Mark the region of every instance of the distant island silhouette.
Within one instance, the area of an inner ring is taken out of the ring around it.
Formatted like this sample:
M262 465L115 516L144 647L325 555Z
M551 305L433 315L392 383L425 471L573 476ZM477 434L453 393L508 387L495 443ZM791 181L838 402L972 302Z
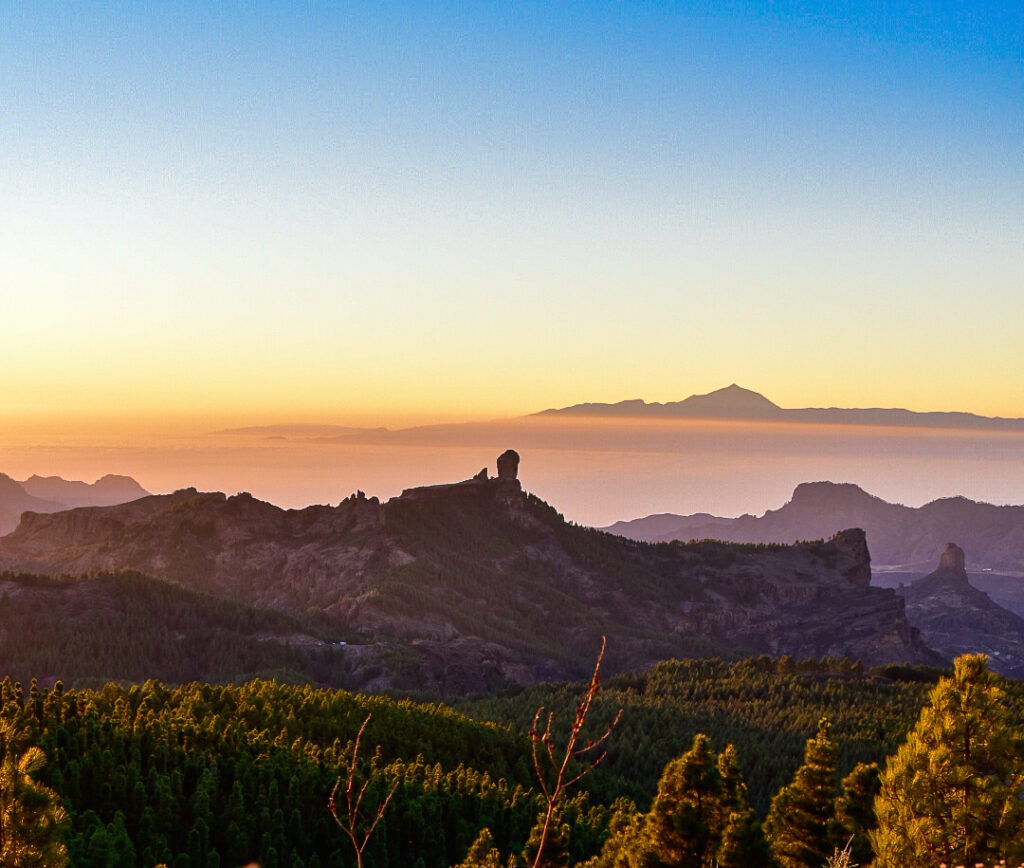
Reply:
M533 415L540 416L667 418L721 419L828 424L953 428L1024 431L1024 418L988 417L965 412L920 412L897 408L782 408L761 394L734 384L705 394L694 395L677 402L649 403L641 399L626 400L615 403L583 403L561 408L548 409Z

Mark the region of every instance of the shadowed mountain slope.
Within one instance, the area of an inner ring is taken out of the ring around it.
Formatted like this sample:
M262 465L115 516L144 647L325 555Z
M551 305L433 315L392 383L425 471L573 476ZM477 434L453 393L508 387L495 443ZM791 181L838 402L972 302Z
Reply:
M256 607L207 595L133 572L98 573L77 577L57 577L7 572L0 573L0 652L5 674L26 684L34 677L46 685L60 679L68 684L83 685L156 678L173 684L191 681L239 682L256 676L357 688L363 685L360 662L345 651L340 632L324 621Z
M15 528L23 512L29 511L42 512L51 512L63 508L61 504L46 500L32 495L20 484L7 475L0 473L0 535L7 533Z
M188 489L112 507L83 508L50 515L26 514L17 530L0 541L0 564L53 574L128 567L193 589L293 612L319 611L369 642L391 642L402 648L404 673L448 693L585 674L601 633L609 636L609 669L636 669L669 657L760 653L862 658L866 663L938 661L907 623L902 602L893 591L870 587L870 560L862 531L844 531L827 542L794 546L745 547L718 543L647 545L566 523L552 507L522 491L517 478L487 478L485 473L467 482L409 490L383 505L359 492L335 506L286 511L243 494L232 497Z

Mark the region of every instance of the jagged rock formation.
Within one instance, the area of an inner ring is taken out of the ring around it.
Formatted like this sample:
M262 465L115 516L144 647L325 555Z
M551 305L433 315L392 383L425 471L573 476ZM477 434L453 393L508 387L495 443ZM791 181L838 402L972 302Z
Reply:
M721 543L646 545L566 523L559 514L507 476L410 490L384 504L358 493L337 505L285 511L244 494L232 497L190 489L107 508L86 508L51 515L27 514L16 531L0 541L0 564L51 573L127 567L200 590L294 612L319 611L365 637L348 652L356 658L367 645L393 644L399 672L383 670L381 688L404 678L421 687L450 692L585 675L601 633L609 636L608 671L642 668L667 657L762 653L860 658L865 662L939 662L905 618L902 601L893 591L870 587L870 557L862 530L846 530L826 542L789 546L740 546Z
M922 637L928 645L950 659L964 653L984 653L989 654L992 670L1018 678L1024 677L1024 619L998 605L987 594L971 585L968 577L964 551L954 543L948 543L941 556L938 568L927 576L897 590L906 600L907 618L921 631Z

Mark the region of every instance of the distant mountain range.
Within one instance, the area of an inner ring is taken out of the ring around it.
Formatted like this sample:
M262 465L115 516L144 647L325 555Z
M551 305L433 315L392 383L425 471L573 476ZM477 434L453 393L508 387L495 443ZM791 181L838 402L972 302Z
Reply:
M1024 506L995 506L958 497L940 499L917 508L893 504L866 493L856 485L819 482L798 485L788 503L761 516L719 517L704 513L691 515L659 514L613 524L604 530L629 538L650 542L677 540L716 539L744 543L784 543L822 537L838 526L863 528L872 557L874 585L895 587L907 600L908 617L931 646L948 655L959 653L956 648L972 642L975 650L999 650L991 636L1021 636L1014 620L1024 616ZM924 590L935 583L918 584L952 540L971 566L970 585L962 562L958 570L964 581L943 589L944 605L935 606L927 600L934 595ZM972 629L956 628L952 639L937 628L944 623L951 625L969 623ZM1001 653L1013 655L1013 649L1004 646Z
M57 476L45 477L34 475L21 482L17 482L7 475L0 473L0 537L16 527L23 512L50 513L81 506L110 506L130 501L150 494L129 476L107 475L91 484L80 481L69 481Z
M14 533L0 539L0 567L49 575L128 569L238 603L319 619L336 635L346 635L343 669L348 683L371 689L420 689L448 695L534 681L585 676L602 633L608 636L607 670L634 670L671 657L721 655L847 656L868 662L942 662L908 623L902 602L893 590L871 587L867 548L862 531L830 532L828 541L794 546L745 546L722 543L647 545L565 522L553 508L522 490L517 478L488 478L485 472L465 482L410 490L383 504L358 492L337 505L286 511L248 496L184 490L115 506L80 508L53 514L27 513ZM88 591L69 582L66 593ZM73 619L76 606L63 606Z
M534 415L540 416L670 418L715 419L830 424L960 428L1024 431L1024 418L987 417L964 412L919 412L895 408L850 409L844 408L812 408L790 409L782 408L759 393L733 385L703 395L694 395L677 402L649 403L639 399L627 400L615 403L584 403L558 409L549 409Z
M953 540L963 547L974 569L1024 573L1024 506L996 506L959 497L943 498L916 508L890 503L848 483L817 482L798 485L789 501L777 510L769 510L761 516L745 515L732 519L701 513L689 515L659 514L611 525L603 529L633 539L650 542L709 538L746 543L784 543L827 536L836 527L860 527L866 531L874 568L923 573L928 571L947 542Z

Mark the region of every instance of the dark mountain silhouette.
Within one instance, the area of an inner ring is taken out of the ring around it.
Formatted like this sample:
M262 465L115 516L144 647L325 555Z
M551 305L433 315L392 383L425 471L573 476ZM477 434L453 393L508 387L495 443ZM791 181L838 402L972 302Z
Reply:
M746 515L733 519L703 515L677 516L674 525L669 513L613 524L605 530L642 541L658 541L712 538L738 542L789 542L826 536L836 527L858 526L866 531L875 566L922 574L930 569L936 555L950 538L959 540L977 568L1024 573L1024 506L997 506L958 497L940 499L916 508L886 502L849 483L816 482L800 484L794 491L791 500L779 509L767 511L763 516Z
M523 491L509 463L502 478L488 478L486 471L463 483L412 489L383 504L358 492L337 505L286 511L252 498L186 490L111 507L82 508L54 514L26 514L15 532L0 540L0 565L53 574L128 567L195 590L295 613L320 612L359 637L353 646L393 648L381 686L404 679L446 693L586 674L601 633L609 636L609 670L637 669L672 656L772 654L849 656L866 662L938 662L906 620L901 599L892 590L870 587L870 559L862 531L846 530L826 541L796 546L740 546L721 543L646 545L565 522L551 506Z
M85 506L108 506L127 502L146 496L150 493L130 476L107 474L91 484L81 481L65 480L58 476L45 477L34 475L21 482L21 485L30 495L62 504L66 508Z
M896 408L809 408L789 409L780 407L758 393L733 384L727 387L702 395L694 395L678 402L650 403L637 399L611 403L585 403L557 409L549 409L534 415L595 416L609 417L726 419L829 424L959 428L1024 431L1024 418L987 417L963 412L919 412Z
M906 601L907 616L920 630L927 644L949 658L970 652L983 652L990 656L990 665L995 671L1018 678L1024 677L1024 619L998 605L987 594L971 585L965 567L965 552L954 543L947 543L937 569L907 586L901 586L898 591Z
M19 483L4 474L0 474L0 537L16 527L23 512L49 513L80 506L106 506L127 502L150 494L129 476L107 475L91 484L79 481L69 481L57 476L43 477L34 475Z

